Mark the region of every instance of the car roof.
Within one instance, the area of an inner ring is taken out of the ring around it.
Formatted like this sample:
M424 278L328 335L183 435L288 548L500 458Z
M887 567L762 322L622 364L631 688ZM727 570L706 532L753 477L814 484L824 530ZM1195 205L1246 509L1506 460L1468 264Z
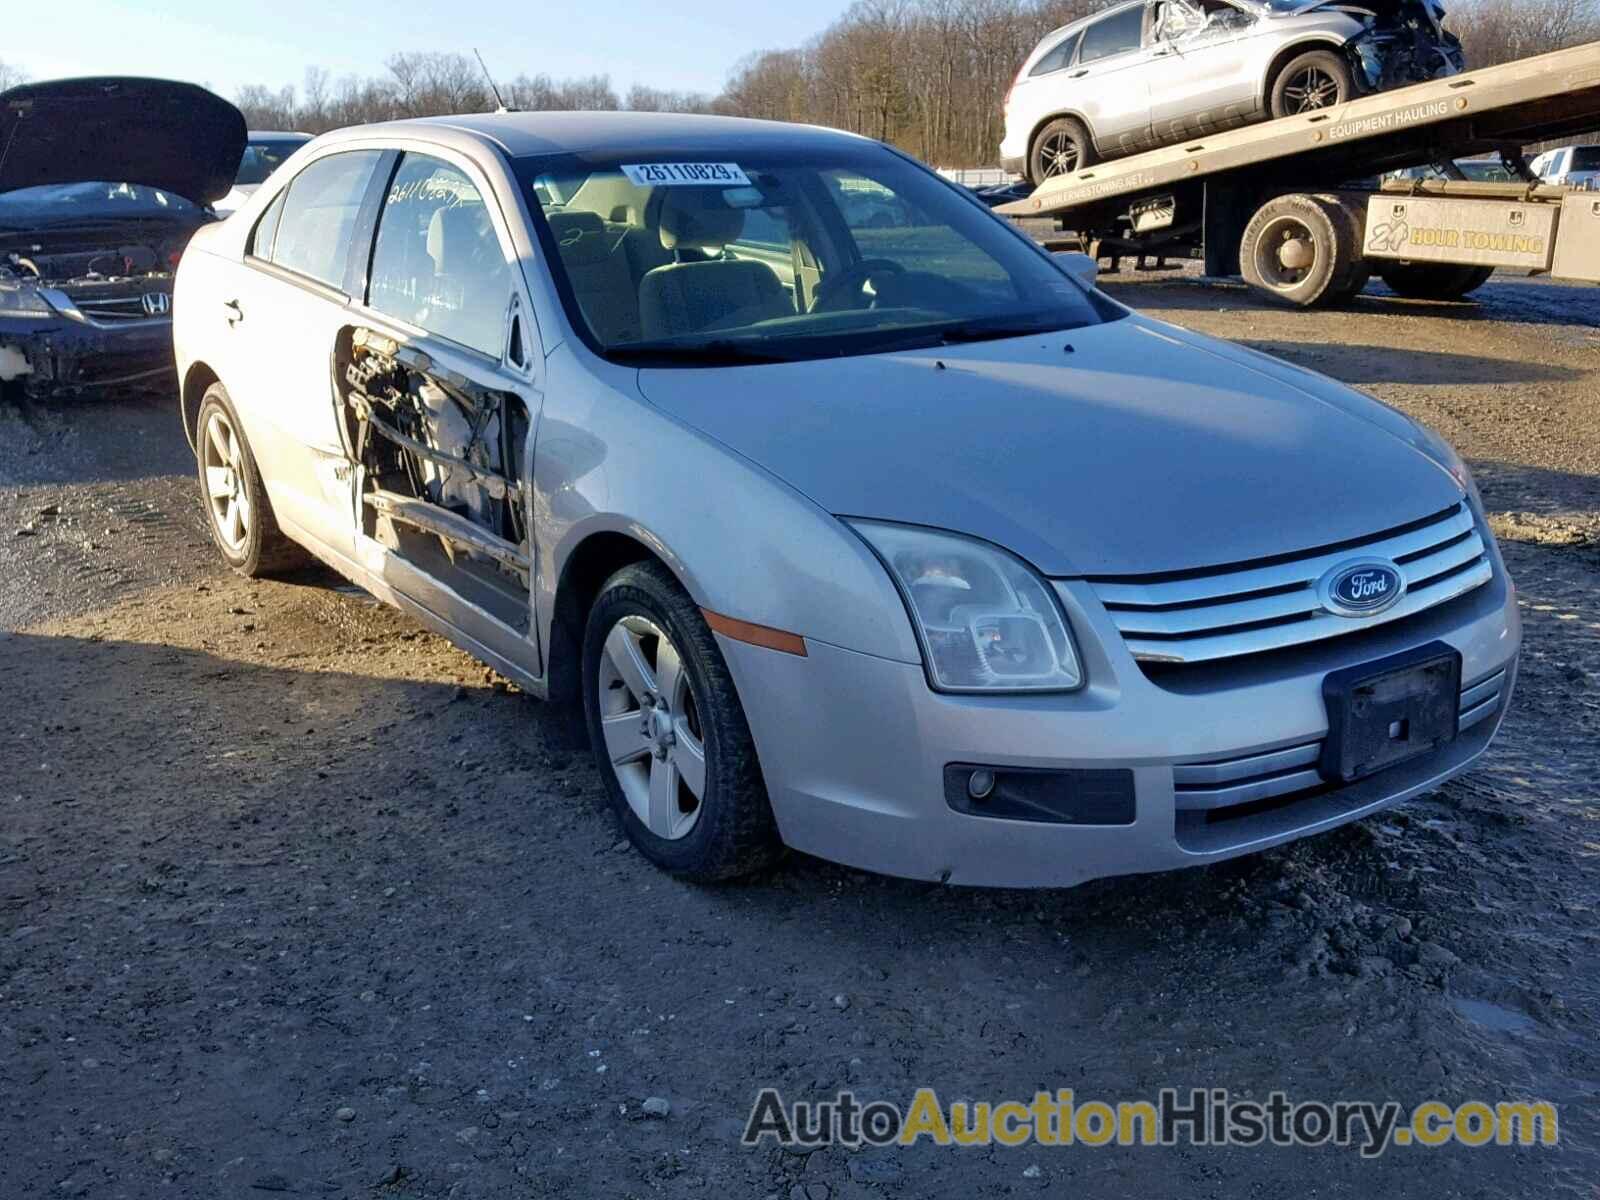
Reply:
M247 134L247 140L252 141L273 139L280 140L310 141L314 135L308 133L295 131L283 131L250 129Z
M512 158L536 155L570 153L623 154L735 154L757 148L822 148L870 140L855 134L815 126L709 115L609 111L557 112L475 114L412 119L347 128L322 136L321 142L366 140L374 137L413 138L448 145L468 140L495 144Z

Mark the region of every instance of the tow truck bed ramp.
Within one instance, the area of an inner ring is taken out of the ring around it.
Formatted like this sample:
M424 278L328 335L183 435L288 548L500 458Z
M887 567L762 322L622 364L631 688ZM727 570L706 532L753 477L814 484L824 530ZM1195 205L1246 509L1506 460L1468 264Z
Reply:
M1128 198L1248 171L1254 183L1313 189L1434 161L1488 152L1587 131L1600 125L1600 42L1357 99L1321 113L1293 116L1186 141L1170 147L1104 163L1045 182L1028 198L997 209L1009 217L1068 217L1082 228L1102 223L1112 210L1125 212Z

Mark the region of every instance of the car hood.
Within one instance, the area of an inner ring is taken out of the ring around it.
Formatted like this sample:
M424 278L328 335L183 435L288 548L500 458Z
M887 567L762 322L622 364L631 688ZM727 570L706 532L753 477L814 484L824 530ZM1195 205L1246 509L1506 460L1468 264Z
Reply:
M646 400L753 461L834 514L931 526L975 536L1006 547L1052 576L1145 574L1225 565L1362 538L1447 509L1465 494L1445 467L1426 454L1420 429L1395 411L1330 380L1233 346L1132 317L1070 332L952 348L766 366L643 369L638 384Z
M91 181L130 182L168 191L198 204L226 196L238 170L246 139L245 120L235 106L197 85L166 80L103 77L62 80L23 85L0 93L0 193L33 186Z

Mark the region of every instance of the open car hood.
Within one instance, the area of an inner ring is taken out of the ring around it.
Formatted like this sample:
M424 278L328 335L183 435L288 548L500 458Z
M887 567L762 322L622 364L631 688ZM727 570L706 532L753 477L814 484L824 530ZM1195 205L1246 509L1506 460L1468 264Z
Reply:
M226 196L238 170L246 139L245 119L235 106L197 85L156 79L97 77L26 84L0 93L0 193L34 186L94 181L129 182L163 190L200 204Z

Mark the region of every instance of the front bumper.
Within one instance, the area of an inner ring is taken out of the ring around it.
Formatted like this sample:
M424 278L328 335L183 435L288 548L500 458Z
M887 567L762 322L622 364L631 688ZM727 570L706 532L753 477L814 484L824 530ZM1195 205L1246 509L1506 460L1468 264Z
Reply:
M1228 663L1157 684L1128 654L1115 627L1086 584L1065 584L1059 589L1081 639L1090 685L1069 696L988 698L934 693L919 664L895 662L811 641L804 659L720 638L748 717L781 835L793 848L851 866L911 878L984 886L1071 886L1094 878L1172 869L1215 862L1330 829L1427 791L1462 772L1487 749L1511 700L1521 639L1515 597L1496 552L1494 580L1469 594L1403 621L1288 652ZM1194 791L1179 781L1205 775L1212 764L1265 756L1322 741L1328 728L1321 681L1332 670L1393 655L1438 639L1462 652L1464 691L1497 677L1497 699L1450 747L1348 786L1315 785L1268 801L1197 810ZM1046 824L958 813L945 799L944 771L953 762L1000 767L1131 771L1136 811L1131 825Z
M135 321L122 325L103 325L61 317L0 319L0 364L8 381L36 394L112 389L158 390L171 387L175 373L170 320Z

